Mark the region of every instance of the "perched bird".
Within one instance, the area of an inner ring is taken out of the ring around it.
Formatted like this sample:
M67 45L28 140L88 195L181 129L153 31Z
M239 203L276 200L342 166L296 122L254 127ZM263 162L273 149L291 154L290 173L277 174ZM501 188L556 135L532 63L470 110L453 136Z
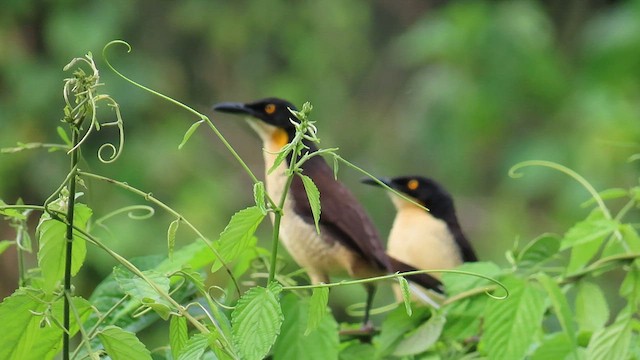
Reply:
M477 257L471 245L463 233L457 218L452 197L442 186L432 179L418 176L406 176L389 179L378 179L383 183L428 209L428 211L390 191L389 194L397 212L387 243L387 250L388 254L418 269L448 269L456 267L464 262L472 262L477 261ZM380 185L372 179L363 179L364 184Z
M320 230L319 235L315 227L312 212L302 181L298 176L294 176L284 204L280 230L281 241L294 260L306 270L313 284L329 282L330 275L347 275L354 278L365 278L400 271L415 270L409 266L387 256L376 229L359 202L345 186L334 178L333 171L321 156L313 156L302 165L302 173L312 179L320 193L321 213L319 222ZM265 166L266 171L272 167L277 157L276 153L292 140L295 134L295 128L290 119L296 120L288 109L297 109L290 102L276 98L267 98L250 103L221 103L214 106L214 110L222 112L249 115L248 123L258 134L263 141ZM274 171L266 174L266 189L270 196L277 201L282 197L287 177L286 172L291 160L290 155L286 162L282 162ZM427 274L422 274L407 278L427 288L439 290L441 285L439 281ZM364 323L367 324L375 288L372 284L368 284ZM305 145L309 147L309 152L317 151L315 144L304 139Z

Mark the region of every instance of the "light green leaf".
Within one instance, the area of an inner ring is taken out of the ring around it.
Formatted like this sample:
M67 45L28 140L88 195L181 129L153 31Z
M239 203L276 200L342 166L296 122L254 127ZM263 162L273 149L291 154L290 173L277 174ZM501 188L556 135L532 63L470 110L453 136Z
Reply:
M510 296L504 300L494 300L490 301L486 311L485 324L485 333L481 340L480 346L489 358L496 359L523 359L527 353L541 324L545 310L544 294L530 283L522 279L514 277L509 277L502 282L510 290Z
M396 346L403 338L406 334L420 326L430 315L430 310L425 307L417 307L411 317L407 316L405 309L398 307L387 315L386 319L382 323L380 335L373 339L376 350L376 358L385 359L395 350Z
M177 219L172 222L171 223L169 227L167 232L168 246L168 255L169 259L172 259L173 254L175 246L176 237L176 233L178 229L180 221L180 219Z
M171 349L171 353L174 359L178 359L178 356L182 350L185 346L189 339L187 326L187 322L185 318L181 316L172 316L170 321L169 334L169 341Z
M271 174L274 170L278 168L280 165L287 157L293 150L293 148L292 143L289 143L282 147L275 159L273 164L269 170L268 168L267 174Z
M327 312L328 297L329 293L329 288L325 287L319 288L314 288L309 303L309 313L307 325L305 332L305 336L312 332L312 331L316 329L323 319Z
M186 132L181 142L178 147L178 149L182 149L182 148L190 138L197 129L205 120L203 119L199 121L194 123L190 126L190 127Z
M15 244L15 241L9 240L1 240L0 243L0 254L1 254L12 245Z
M15 209L0 209L0 215L2 215L6 216L20 220L26 220L26 216L19 211ZM2 200L0 200L0 207L3 207L8 205Z
M39 243L38 262L41 269L44 280L44 289L51 292L63 278L64 272L66 253L66 247L67 243L66 238L67 226L63 223L57 220L51 219L47 213L44 213L37 228L37 234L39 238ZM82 266L86 255L86 241L81 237L76 235L74 230L72 253L72 260L71 273L74 277ZM85 229L89 219L92 214L92 210L83 204L75 203L74 225L81 229Z
M617 221L611 219L607 219L599 208L595 208L586 219L575 224L572 228L568 230L561 242L561 250L576 246L593 242L602 242L605 238L616 230L619 224Z
M626 359L629 351L630 339L631 339L632 311L627 308L621 311L615 322L608 327L599 330L594 333L587 348L588 360Z
M57 133L61 139L67 146L71 147L73 146L71 141L68 136L68 135L64 129L60 126L59 125L56 129Z
M607 189L603 191L599 192L599 195L602 200L608 200L621 198L628 197L630 194L629 190L622 188L610 188L612 189ZM581 204L582 207L585 207L593 205L597 203L595 198L593 197Z
M256 206L252 206L242 210L233 215L230 221L221 234L219 240L215 243L222 258L226 263L235 260L249 245L257 228L265 216L260 208ZM217 259L212 266L211 272L215 272L223 266Z
M422 353L428 350L437 342L441 334L447 318L442 314L434 313L430 319L422 324L416 329L410 333L397 345L393 355L398 356L408 356Z
M631 266L620 287L619 293L622 297L626 298L629 304L640 305L640 270L638 270L640 267L640 260L634 260L634 266Z
M129 360L134 359L139 360L152 359L150 353L139 339L132 333L115 326L108 326L101 330L97 335L110 358L114 360Z
M402 296L406 311L408 316L412 316L411 299L411 295L409 285L407 280L403 277L398 277L398 279L400 286Z
M365 343L361 343L358 341L353 341L346 347L342 348L339 354L339 360L357 360L368 359L372 360L375 359L375 355L376 349L370 344Z
M442 281L449 295L454 295L481 286L490 284L490 281L479 277L453 273L442 273ZM494 277L498 275L501 270L499 266L492 262L467 262L456 268L457 270L480 274L490 277Z
M303 359L308 360L314 360L337 359L339 346L338 325L330 312L325 315L314 330L305 335L310 311L309 299L304 298L300 298L294 294L290 293L282 297L282 309L284 316L280 336L278 337L273 349L273 360Z
M567 359L567 356L571 354L575 348L575 344L570 340L565 332L559 332L546 336L543 340L538 348L534 352L532 355L531 360L539 360L562 359Z
M261 181L257 181L259 182L255 183L253 188L254 198L256 205L261 211L263 215L267 215L267 209L265 199L266 194L265 187L264 183Z
M190 337L184 346L178 357L173 357L178 360L187 360L200 359L203 354L207 348L209 343L207 334L200 333Z
M299 174L302 180L313 215L317 233L320 233L319 223L321 211L320 197L320 193L318 189L311 178L305 175Z
M574 318L571 312L567 299L556 282L545 273L539 273L536 277L546 291L548 295L557 318L562 328L567 335L567 338L571 341L573 346L576 346L576 331L574 322Z
M517 257L518 267L521 268L531 268L539 265L552 258L557 254L560 247L560 238L554 234L543 234L530 242L519 252Z
M113 273L115 279L122 290L133 298L139 301L143 304L150 307L165 319L167 318L171 309L171 305L153 286L143 279L120 267L115 267ZM147 270L142 272L148 280L154 284L161 292L168 294L170 287L170 282L169 278L153 270Z
M238 301L236 307L232 313L232 335L238 351L242 358L247 360L260 359L265 357L278 336L283 319L282 311L275 293L267 288L255 287L246 292Z
M607 301L600 287L588 281L582 280L577 284L577 292L575 300L575 310L576 320L581 331L593 332L602 329L608 320L610 315Z

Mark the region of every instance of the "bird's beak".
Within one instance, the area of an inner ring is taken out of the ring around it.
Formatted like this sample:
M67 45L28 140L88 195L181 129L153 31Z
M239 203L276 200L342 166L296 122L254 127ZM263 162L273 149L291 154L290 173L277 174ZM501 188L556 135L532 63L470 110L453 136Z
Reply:
M375 186L380 186L380 182L394 189L394 185L392 180L387 178L377 178L378 181L375 180L371 178L365 178L361 180L362 183Z
M257 115L253 109L242 103L229 102L225 102L214 105L212 109L215 111L234 114L243 114L253 116Z

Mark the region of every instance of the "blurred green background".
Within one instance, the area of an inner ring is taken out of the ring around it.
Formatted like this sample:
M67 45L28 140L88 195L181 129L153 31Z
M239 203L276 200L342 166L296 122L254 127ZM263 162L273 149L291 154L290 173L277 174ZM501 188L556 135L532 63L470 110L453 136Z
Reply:
M260 142L241 119L211 113L210 106L219 101L247 101L269 96L284 97L299 105L310 100L323 147L339 147L341 156L381 177L420 173L444 183L455 198L462 224L482 259L505 263L504 254L517 239L525 243L542 232L563 232L589 212L579 205L588 198L587 192L567 177L547 169L526 169L523 179L511 179L506 171L517 162L533 159L554 160L583 174L598 189L637 185L639 165L626 160L640 149L640 1L421 1L417 0L273 1L20 1L4 1L0 15L0 147L14 146L16 142L58 142L55 130L62 116L63 65L91 50L98 62L105 91L120 103L125 122L126 141L123 155L115 164L101 164L95 154L101 143L118 140L113 131L100 132L84 149L83 169L123 181L153 194L176 209L214 240L235 212L253 203L252 183L216 137L203 125L182 150L176 148L195 117L121 80L108 69L100 53L106 42L123 38L134 48L128 55L121 46L110 49L110 61L125 74L208 115L259 176L263 174ZM69 161L64 154L34 150L13 154L0 154L0 198L12 204L21 196L27 204L41 204L65 177ZM171 218L160 211L150 220L132 221L122 216L109 221L110 233L100 233L115 250L128 257L166 252L166 230ZM395 212L383 191L358 184L361 175L342 166L340 176L366 206L385 237ZM84 198L98 217L125 205L144 203L141 199L101 183L91 182ZM111 270L115 262L93 248L76 286L85 295ZM0 297L9 294L16 285L16 261L13 249L0 256ZM182 226L178 233L179 246L190 243L195 237ZM0 237L12 238L12 228L1 223ZM271 227L261 227L263 241Z

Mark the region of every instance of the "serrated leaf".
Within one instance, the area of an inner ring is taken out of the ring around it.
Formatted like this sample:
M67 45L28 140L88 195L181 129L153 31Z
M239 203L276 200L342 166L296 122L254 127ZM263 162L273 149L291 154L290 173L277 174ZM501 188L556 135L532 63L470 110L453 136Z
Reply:
M609 310L607 301L600 287L590 282L583 280L578 283L577 288L577 292L575 300L575 313L578 326L581 331L593 332L603 328L609 318Z
M1 254L12 245L15 244L15 241L9 240L4 240L0 241L0 254Z
M337 359L339 346L338 325L330 312L325 315L314 330L305 335L308 321L308 317L310 310L309 299L304 298L300 298L294 294L290 293L282 297L282 309L284 317L284 322L282 323L281 332L273 348L273 360L303 359L308 360L314 360Z
M266 195L265 187L264 183L261 181L257 181L259 182L255 183L253 188L254 198L256 205L261 211L263 215L267 215L267 209L265 199L265 193Z
M56 129L57 133L60 138L67 146L72 147L72 143L67 134L65 130L60 126L59 125Z
M185 360L200 359L204 353L208 346L208 338L207 334L199 333L189 338L185 345L183 349L177 357L174 356L175 359L180 360Z
M282 311L279 303L274 293L267 288L255 287L246 292L238 301L236 307L232 313L232 335L238 351L242 358L247 360L260 359L265 357L274 343L279 333L283 318Z
M323 319L327 312L328 298L329 292L329 288L325 287L319 288L314 288L309 303L309 313L307 325L305 332L305 336L312 332L312 331L316 329Z
M518 267L523 268L531 268L542 264L546 261L550 260L553 256L557 254L560 247L560 238L554 234L543 234L527 244L517 256Z
M167 231L168 251L168 255L169 259L171 259L174 251L176 238L176 233L178 229L180 221L180 219L177 219L172 222L171 223Z
M271 168L268 169L267 174L271 174L274 170L278 168L282 162L286 159L288 155L292 152L293 148L290 142L283 147L281 149L278 153Z
M618 222L612 219L607 219L599 208L595 208L585 220L577 223L571 228L567 232L561 242L561 250L597 241L602 241L607 236L613 233L617 228L619 224Z
M416 329L410 333L397 345L393 355L398 356L406 356L420 354L430 349L438 340L441 334L447 318L442 314L436 313L427 321L422 324Z
M107 355L113 360L127 360L134 359L139 360L152 359L149 350L147 350L143 343L132 333L115 326L108 326L101 330L97 335L106 350Z
M588 360L626 359L628 354L631 336L632 315L632 311L627 308L620 313L615 322L608 327L599 330L594 333L587 348Z
M39 239L39 243L38 262L41 269L44 280L44 289L47 291L52 291L62 279L64 274L67 241L66 240L67 226L63 223L57 220L51 219L47 213L44 213L37 228L37 232ZM71 272L72 276L76 275L82 266L86 255L86 241L81 237L76 235L74 230L72 253L72 261ZM92 214L92 210L85 205L80 203L75 204L74 225L81 229L85 229L88 221Z
M169 332L169 341L173 358L178 359L178 356L182 350L185 346L189 339L187 326L187 322L185 318L181 316L172 316L170 321Z
M575 347L576 341L576 331L574 322L574 318L572 314L566 297L562 292L560 288L554 280L549 277L546 273L539 273L536 277L547 293L551 302L552 307L559 322L562 328L567 335L567 337Z
M380 335L373 339L376 350L376 358L386 359L395 349L397 345L407 333L415 329L429 317L430 310L425 307L419 307L415 309L414 314L410 317L407 315L405 309L399 307L388 314L381 327Z
M311 178L305 175L299 174L302 180L312 212L316 228L317 233L320 233L319 223L321 212L320 193L317 187Z
M215 243L222 258L226 263L235 260L249 245L257 228L265 217L265 215L256 205L242 210L233 215L230 221L221 234L219 240ZM215 261L210 272L215 272L223 266L219 261Z
M171 304L150 284L143 279L124 269L116 267L113 272L115 279L122 290L133 298L157 311L163 318L167 317L168 313L171 309ZM142 272L148 280L152 282L158 289L168 295L170 287L170 282L169 278L153 270L147 270ZM151 306L154 302L160 305L159 307Z
M182 149L182 148L190 138L197 129L205 120L204 119L197 122L193 123L190 127L186 132L181 142L178 147L178 149Z
M398 277L398 279L402 296L406 311L407 315L410 316L412 315L411 300L411 295L409 285L407 280L403 277Z
M569 339L566 333L561 332L559 333L555 333L545 337L538 348L534 352L531 357L531 360L567 359L567 356L575 349L575 345Z
M493 300L489 302L485 315L485 333L480 342L480 346L489 358L498 359L523 359L527 353L541 324L545 310L544 294L526 281L515 277L509 277L502 282L510 290L510 296L504 300Z

